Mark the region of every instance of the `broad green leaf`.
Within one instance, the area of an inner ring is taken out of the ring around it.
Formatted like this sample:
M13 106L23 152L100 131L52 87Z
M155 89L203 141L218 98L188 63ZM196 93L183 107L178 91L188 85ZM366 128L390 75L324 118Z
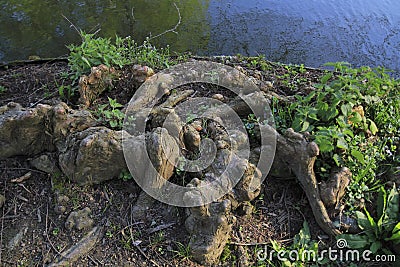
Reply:
M86 60L86 58L82 56L82 60L87 64L90 69L91 65L88 60L87 58Z
M318 110L315 108L310 108L308 112L308 118L310 118L316 121L319 121L317 114L318 114Z
M377 215L379 219L378 224L381 224L383 219L384 212L386 208L386 205L387 195L386 191L382 185L379 190L377 201Z
M375 135L378 131L378 129L376 125L373 121L369 119L370 124L369 127L370 130L373 135Z
M357 235L343 234L338 236L337 237L337 238L344 239L347 241L347 244L349 248L357 249L366 247L370 242L368 236L364 235Z
M328 121L336 117L339 113L335 106L333 106L329 108L324 115L324 117L325 121Z
M341 111L343 115L348 116L350 113L351 115L352 109L352 105L348 103L346 104L342 104L340 108L341 108Z
M310 125L311 124L307 121L303 121L301 130L300 131L300 132L304 132L307 131Z
M383 225L384 227L387 226L391 227L392 224L398 222L399 220L399 194L396 188L395 184L394 183L393 187L389 193L387 199L387 204L386 209L384 214Z
M318 135L315 137L315 141L318 145L321 152L329 152L333 150L334 148L331 138L328 137L323 135Z
M315 95L316 93L317 92L313 91L311 93L304 98L304 102L306 103L309 103Z
M365 210L366 214L363 213L359 211L356 211L357 221L358 225L360 228L360 229L364 230L365 235L372 239L374 239L376 235L375 230L376 232L376 224L374 220L372 219L367 210Z
M369 223L370 231L374 231L373 232L376 238L379 235L381 228L378 229L378 227L375 221L370 214L366 208L364 207L365 214L367 217ZM377 232L379 231L379 233ZM368 233L367 234L368 236Z
M300 231L300 236L302 239L306 239L306 241L309 241L311 238L310 231L307 221L304 221L303 223L303 227Z
M357 159L360 163L365 164L365 162L363 154L359 151L355 149L351 150L351 155Z
M400 234L400 222L398 222L395 226L392 231L393 234L399 232Z
M348 145L344 138L342 137L338 139L337 142L337 147L343 149L347 150L348 149Z
M400 243L400 222L398 222L395 227L394 227L392 231L392 235L388 238L385 238L385 241L392 241L396 244Z
M351 115L351 117L349 117L349 120L354 123L359 123L363 121L363 117L358 113L356 112L352 112Z
M348 129L344 129L346 130L343 130L343 134L344 134L353 138L354 138L354 134L352 130Z
M370 247L371 252L374 254L376 254L378 250L382 247L382 245L380 241L376 241L372 243Z
M341 165L341 159L339 155L338 154L334 154L333 157L333 159L338 167L342 166Z
M326 84L327 82L333 75L330 71L329 73L328 73L323 76L322 75L321 82L322 84Z

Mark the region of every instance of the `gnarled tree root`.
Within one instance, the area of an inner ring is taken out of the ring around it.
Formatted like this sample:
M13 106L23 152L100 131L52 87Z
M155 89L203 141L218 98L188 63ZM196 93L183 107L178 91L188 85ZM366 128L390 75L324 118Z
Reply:
M285 163L292 171L301 185L307 196L315 218L319 226L327 233L331 235L337 235L341 233L333 224L329 216L325 206L321 198L320 192L314 171L314 163L319 153L319 149L316 143L308 141L306 136L295 132L290 127L283 136L277 133L277 147L274 161L280 161Z

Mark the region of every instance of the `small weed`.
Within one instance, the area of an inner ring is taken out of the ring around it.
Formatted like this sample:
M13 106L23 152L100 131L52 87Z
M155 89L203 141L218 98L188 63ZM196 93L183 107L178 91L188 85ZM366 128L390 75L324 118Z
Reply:
M259 123L259 118L257 118L255 114L249 114L247 118L248 119L243 119L245 129L246 129L251 136L254 136L255 134L256 128Z
M82 31L80 33L83 42L79 45L72 44L67 46L70 51L68 58L69 65L71 69L74 73L72 78L75 79L79 78L82 75L90 71L91 67L102 64L109 66L116 66L121 67L126 64L130 63L128 59L123 56L123 49L119 46L115 44L121 43L121 39L117 37L115 43L112 43L111 38L95 38L94 34L89 34Z
M132 175L131 174L128 170L122 170L119 176L119 178L123 180L124 181L128 181L133 179Z
M191 249L189 245L185 245L179 242L175 242L177 247L177 250L174 250L175 255L183 260L187 260L191 259L192 255L191 254Z
M5 93L7 90L4 86L0 86L0 94Z
M107 236L105 237L112 238L114 237L114 235L111 231L107 230L109 231L106 231L105 235Z
M228 244L226 245L225 245L221 254L220 259L220 260L222 263L227 262L236 262L236 255L232 252L231 247L232 246Z
M66 99L71 99L72 96L74 96L75 90L71 85L60 85L58 89L59 95L61 98Z
M111 128L116 129L122 129L123 125L123 122L125 115L120 109L124 106L119 103L118 103L116 99L114 99L108 98L109 103L101 105L98 109L97 112L98 117L103 121L109 124Z
M298 91L298 87L303 84L307 83L307 78L301 77L300 73L301 74L303 74L307 71L303 64L299 65L285 65L281 64L283 73L281 75L277 75L282 86L283 86L293 91Z
M394 185L392 189L388 192L382 187L380 189L377 204L377 218L374 219L368 211L368 210L364 208L364 212L356 211L358 225L363 231L360 235L348 234L343 234L338 236L338 238L345 239L350 248L359 249L369 249L374 255L378 252L382 252L386 254L393 254L393 253L388 246L391 242L396 245L400 244L400 228L399 205L399 193Z
M259 55L256 57L252 57L248 58L249 62L247 65L247 67L255 69L262 69L260 70L265 71L269 69L270 69L270 65L266 62L265 57L264 55ZM243 56L241 56L239 54L238 58Z
M52 235L54 236L56 236L60 233L60 229L56 227L56 229L55 227L52 231Z
M163 69L175 64L186 58L182 55L176 60L172 60L171 54L168 46L165 48L155 48L147 38L140 46L130 37L123 38L116 36L114 41L110 38L95 37L95 35L86 33L81 30L82 43L78 45L72 44L67 46L70 51L68 58L69 65L72 71L72 72L70 77L76 82L80 76L89 72L91 67L103 64L121 68L126 65L134 63L146 65L155 69Z
M308 223L304 220L303 227L295 236L293 242L291 246L283 246L273 239L271 242L273 253L266 253L268 252L263 250L266 248L259 249L256 253L259 261L258 263L261 264L265 262L274 266L275 256L276 258L278 254L280 259L284 260L279 263L283 266L308 266L307 264L309 260L313 260L318 261L320 265L326 264L328 259L321 259L317 258L318 252L318 243L311 239ZM290 260L294 257L289 257L290 253L294 251L297 251L298 258L294 260ZM308 255L313 255L316 257L314 259L310 259L306 257ZM274 257L271 260L271 254Z
M154 247L159 245L163 243L164 242L166 237L165 236L165 232L163 231L159 231L151 238L150 245L150 246Z

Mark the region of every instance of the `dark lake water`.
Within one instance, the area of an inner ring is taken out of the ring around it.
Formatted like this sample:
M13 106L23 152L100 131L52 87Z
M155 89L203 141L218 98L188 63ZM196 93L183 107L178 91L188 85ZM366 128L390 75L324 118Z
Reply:
M0 62L25 59L32 55L43 57L59 57L67 54L66 44L79 42L80 38L76 31L62 15L68 18L76 27L89 32L99 31L99 36L113 37L116 33L121 36L133 36L138 42L142 42L146 36L154 36L174 26L177 22L179 17L173 3L179 7L182 19L176 34L169 33L152 40L156 45L163 46L169 44L171 49L179 52L188 51L201 55L233 55L239 53L246 55L264 54L268 60L319 67L324 63L334 61L346 61L355 65L384 66L400 73L400 0L394 0L260 0L219 0L199 1L183 0L179 1L163 0L94 0L90 1L78 0L67 1L63 0L0 0Z

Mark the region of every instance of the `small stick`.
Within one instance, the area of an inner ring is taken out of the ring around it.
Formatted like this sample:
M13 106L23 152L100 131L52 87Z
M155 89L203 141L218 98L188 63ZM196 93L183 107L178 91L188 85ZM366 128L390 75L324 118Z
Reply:
M38 223L41 223L42 219L40 212L41 213L40 208L39 207L37 210Z
M59 255L61 255L61 253L55 248L53 244L49 238L48 233L48 204L46 210L45 227L45 235L47 240L55 252Z
M3 234L5 215L4 217L5 213L5 207L3 204L2 211L2 218L1 222L0 239L0 248L3 244ZM2 260L2 249L0 249L0 263Z
M81 37L83 42L84 40L82 34L81 36L81 31L69 20L66 16L62 14L62 17L66 20L71 24L70 27L73 27L78 33Z
M166 224L160 225L158 226L148 230L147 233L150 234L154 233L167 228L175 224L176 223L168 223L170 224Z
M29 193L31 194L31 191L30 191L25 187L26 186L20 183L18 185L20 186Z
M25 202L29 202L29 200L24 197L20 195L17 195L16 197L21 200Z
M154 36L148 38L148 40L151 40L159 37L169 32L174 32L172 33L179 34L176 31L177 27L181 24L181 14L179 9L177 5L175 4L177 3L173 3L173 4L175 7L178 13L178 15L179 19L177 23L174 27L163 32Z
M267 242L253 243L248 243L234 242L230 242L228 243L232 245L243 246L254 246L263 245L267 245L271 244L271 242ZM293 238L290 239L278 240L283 243L285 242L288 242L293 240Z
M27 180L31 177L32 173L33 172L28 171L30 172L28 172L25 174L17 178L12 179L11 182L14 183L21 183Z

